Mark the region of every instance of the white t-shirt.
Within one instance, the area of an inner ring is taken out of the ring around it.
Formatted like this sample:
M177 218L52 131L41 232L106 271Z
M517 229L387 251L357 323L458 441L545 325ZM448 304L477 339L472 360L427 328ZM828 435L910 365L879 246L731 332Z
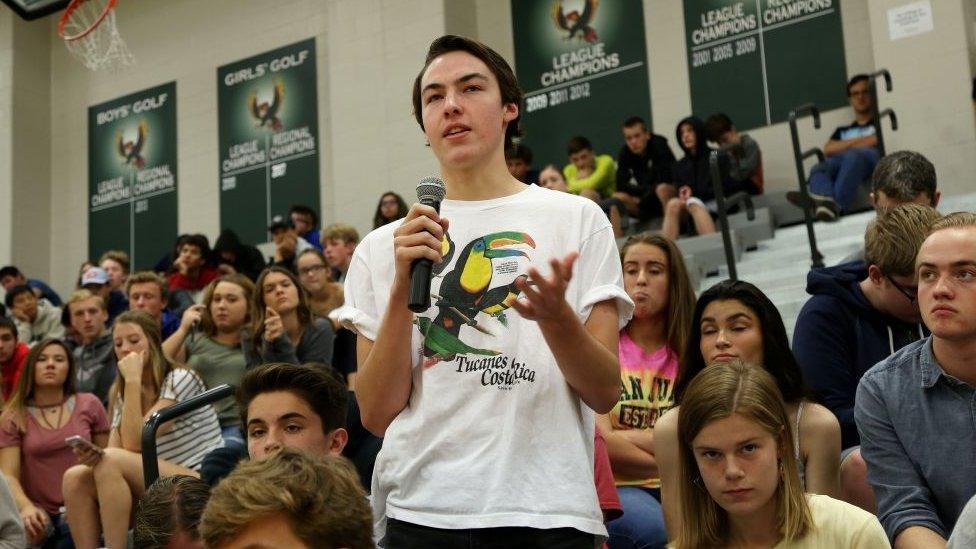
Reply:
M813 520L814 528L801 539L790 543L781 542L773 549L833 549L837 548L856 549L886 549L890 547L887 536L876 516L851 504L822 495L807 494L807 499Z
M565 298L584 322L595 303L615 299L621 328L630 318L634 306L623 289L619 257L609 220L593 201L531 185L518 194L485 201L442 201L441 215L450 220L449 248L431 283L432 307L414 322L412 390L408 405L390 424L375 466L372 492L379 539L385 529L385 517L437 528L460 529L517 526L540 528L569 527L602 536L606 535L593 481L594 413L567 384L537 325L504 305L514 281L532 265L548 276L550 258L561 258L574 251L580 252ZM374 341L388 302L394 274L393 232L399 223L391 223L368 234L356 249L345 285L346 306L338 313L345 325ZM427 349L420 327L428 329Z

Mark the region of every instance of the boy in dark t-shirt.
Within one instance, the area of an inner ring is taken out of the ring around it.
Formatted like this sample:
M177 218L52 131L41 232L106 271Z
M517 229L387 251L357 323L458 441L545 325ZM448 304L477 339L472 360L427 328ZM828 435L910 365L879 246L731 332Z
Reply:
M809 190L814 202L814 211L817 218L824 221L835 221L840 213L849 209L855 198L860 184L870 177L880 157L872 118L873 106L869 88L869 76L862 74L852 77L847 86L848 99L856 118L851 125L838 127L823 148L826 160L815 165L811 170L809 181ZM787 196L790 201L802 207L802 201L798 192L790 192Z

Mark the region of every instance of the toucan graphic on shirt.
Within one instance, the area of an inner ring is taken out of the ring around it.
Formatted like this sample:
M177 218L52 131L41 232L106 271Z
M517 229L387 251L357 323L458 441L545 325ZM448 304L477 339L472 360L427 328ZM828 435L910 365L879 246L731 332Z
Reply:
M462 326L468 326L486 335L494 335L484 324L485 318L493 318L506 328L508 323L505 312L520 293L516 285L519 280L525 280L527 275L519 272L510 283L493 285L496 269L494 261L507 258L530 257L522 248L535 248L536 244L528 234L516 231L501 231L482 236L471 241L459 253L449 234L445 234L442 244L442 262L434 266L434 274L441 279L439 289L432 295L437 312L435 318L419 317L414 321L424 336L423 354L425 358L424 367L430 367L442 360L449 361L460 355L496 356L498 351L473 347L461 340L459 336ZM452 261L457 251L456 261Z

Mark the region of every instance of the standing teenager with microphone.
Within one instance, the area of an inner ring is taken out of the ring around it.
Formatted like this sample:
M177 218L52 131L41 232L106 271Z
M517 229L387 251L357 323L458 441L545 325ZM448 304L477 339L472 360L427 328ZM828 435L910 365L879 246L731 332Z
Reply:
M594 412L607 413L619 398L618 332L634 306L623 290L621 271L611 227L598 205L586 199L520 183L509 174L502 151L518 131L522 93L508 64L495 52L476 41L448 35L434 41L412 91L415 115L439 163L447 194L439 209L415 203L405 219L373 230L358 246L345 283L347 301L340 318L358 333L357 394L365 427L385 438L374 472L372 493L379 543L385 548L490 546L588 548L606 535L593 482ZM408 307L411 263L423 257L432 261L431 308L415 315Z

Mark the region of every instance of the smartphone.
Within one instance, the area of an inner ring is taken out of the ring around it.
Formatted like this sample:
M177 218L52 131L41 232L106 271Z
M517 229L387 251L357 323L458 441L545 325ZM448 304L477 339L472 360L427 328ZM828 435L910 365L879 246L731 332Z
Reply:
M99 454L104 454L104 449L98 446L78 435L74 435L65 439L65 443L71 447L93 451Z

